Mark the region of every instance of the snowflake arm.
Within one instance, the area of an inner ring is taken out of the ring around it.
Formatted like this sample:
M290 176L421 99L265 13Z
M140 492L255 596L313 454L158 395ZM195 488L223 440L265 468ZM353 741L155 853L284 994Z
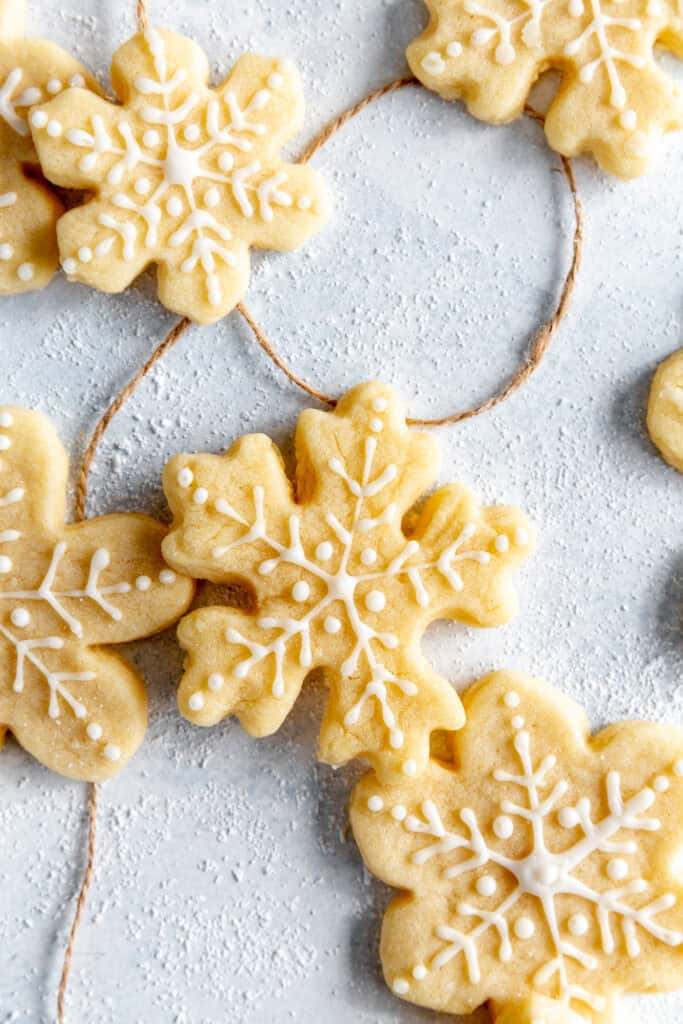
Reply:
M60 219L59 244L64 268L70 276L104 290L121 290L151 261L159 265L159 296L164 305L203 323L213 322L229 312L245 293L249 274L249 246L290 251L320 229L329 212L328 196L313 168L285 163L280 156L281 145L300 127L303 115L302 89L296 69L288 62L249 55L239 60L228 79L216 91L207 87L208 67L202 51L190 40L166 31L151 29L134 37L117 52L112 63L112 81L122 103L97 102L76 89L32 112L31 125L43 168L49 180L92 189L96 198Z
M675 873L683 842L683 735L680 730L641 723L623 723L588 740L586 719L567 699L531 679L500 672L476 685L464 696L469 725L455 738L455 768L432 761L420 780L386 787L370 774L358 786L352 802L352 826L366 865L382 879L405 892L389 909L383 926L382 957L387 980L397 994L444 1012L466 1013L491 1000L498 1020L527 1023L538 1013L559 1024L608 1024L617 993L678 987L683 956L683 888Z
M55 226L64 208L57 197L28 171L37 165L38 159L31 137L28 121L30 108L76 82L98 91L98 86L78 62L52 43L24 38L25 9L22 0L0 0L0 152L3 158L0 176L0 294L7 295L45 287L59 264Z
M408 430L401 406L390 391L378 383L359 386L341 400L334 414L308 411L301 416L296 436L296 501L277 450L264 436L245 437L225 456L179 456L165 469L164 485L174 516L173 529L164 543L164 555L172 566L218 583L240 582L253 596L253 613L201 611L180 628L180 639L188 654L188 671L180 690L181 711L198 724L213 724L226 714L237 713L250 732L262 736L280 725L309 670L322 668L331 691L320 736L319 757L335 765L364 754L383 772L416 773L428 762L430 732L458 728L462 721L458 698L448 683L433 672L419 651L420 636L429 622L444 616L485 626L504 620L513 609L505 574L531 550L530 528L523 515L512 510L484 509L465 490L444 488L431 498L408 535L403 526L411 507L433 481L436 457L433 437ZM272 700L285 701L279 713Z
M50 424L36 413L4 406L0 411L0 659L2 665L0 693L0 734L10 730L21 744L48 767L72 778L100 780L117 773L141 743L146 724L146 702L143 681L124 661L99 646L104 643L119 643L153 634L171 624L187 608L193 593L192 582L169 570L161 558L161 542L166 530L158 523L141 515L112 515L65 527L63 519L67 469L66 456Z
M561 85L546 117L545 128L549 144L567 157L591 151L602 168L621 177L634 177L647 171L662 134L683 126L683 105L679 87L658 68L653 51L657 44L681 54L681 12L672 4L658 0L572 0L565 4L554 0L427 0L432 15L426 31L408 47L408 59L414 73L426 85L448 99L463 98L473 116L496 124L507 121L521 114L531 87L542 72L551 66L562 73Z

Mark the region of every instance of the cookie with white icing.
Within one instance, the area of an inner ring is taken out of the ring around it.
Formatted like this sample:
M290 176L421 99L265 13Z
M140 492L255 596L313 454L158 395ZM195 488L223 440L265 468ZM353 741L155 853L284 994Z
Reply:
M0 746L8 730L24 748L50 769L71 778L94 781L117 774L142 742L148 718L144 682L127 662L104 647L146 637L171 625L187 609L193 594L193 582L176 574L164 563L160 549L165 527L149 517L133 514L114 514L71 525L64 525L68 465L66 455L50 422L38 413L15 407L0 407L0 691Z
M97 84L78 62L52 42L24 37L25 15L25 0L0 0L0 295L8 295L38 289L46 286L59 265L55 225L64 208L57 197L37 175L38 158L32 140L28 122L30 108L57 94L69 86L82 86L97 90Z
M653 442L657 447L666 461L680 472L683 472L683 349L674 353L657 368L650 389L647 412L647 428Z
M317 232L328 217L329 202L320 177L311 167L283 162L280 153L284 144L300 129L304 117L301 78L290 61L247 55L240 59L227 79L215 90L208 87L208 63L201 49L191 40L166 30L150 29L131 38L113 57L111 78L121 105L106 101L83 90L72 89L33 111L30 120L44 175L61 186L90 190L92 199L67 213L57 225L62 266L69 277L110 293L124 290L148 264L158 264L159 299L169 308L200 323L212 323L227 314L244 297L249 275L249 247L291 251Z
M627 179L647 172L664 133L683 127L683 96L677 82L660 68L654 54L655 44L679 55L683 52L683 21L679 4L673 0L425 0L430 11L429 27L408 47L407 56L412 71L422 83L446 99L463 99L473 116L492 123L506 123L521 114L536 79L550 67L561 74L560 84L545 120L546 136L551 147L569 158L590 151L604 170Z
M407 429L404 408L393 391L377 382L349 391L333 412L305 411L300 418L296 435L296 481L292 485L276 447L266 435L245 435L224 455L181 455L171 460L164 473L164 486L175 520L162 548L167 561L179 571L220 584L239 582L251 593L251 610L209 606L191 613L179 626L179 639L188 656L178 699L182 713L197 725L209 726L234 713L252 736L266 736L280 727L311 670L322 669L330 691L320 737L319 759L337 766L356 756L368 756L382 774L417 775L427 764L431 731L460 728L463 719L460 701L451 685L434 671L419 649L423 632L434 619L448 618L476 626L495 626L508 620L517 608L511 575L533 546L533 534L525 515L514 508L484 507L468 489L459 485L442 486L415 514L412 508L432 484L439 468L436 438Z
M453 737L453 764L432 760L422 778L385 786L372 772L362 779L352 797L351 822L362 855L371 872L402 892L387 909L382 931L381 956L386 980L397 996L451 1014L468 1014L487 1002L498 1024L616 1024L621 993L667 991L683 985L683 884L679 867L683 848L683 729L643 722L622 722L590 737L586 717L577 705L542 681L502 671L479 682L463 696L468 725Z

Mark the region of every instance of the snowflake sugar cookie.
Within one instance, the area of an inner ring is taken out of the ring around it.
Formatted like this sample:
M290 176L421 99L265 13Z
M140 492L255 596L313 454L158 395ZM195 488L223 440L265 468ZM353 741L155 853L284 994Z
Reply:
M645 174L662 134L683 126L683 99L678 85L659 68L653 52L656 44L679 54L683 49L683 23L679 4L669 0L448 0L427 0L432 16L427 30L408 47L408 61L417 78L446 99L463 98L473 116L494 123L505 122L521 114L530 90L539 75L551 67L562 73L561 85L546 117L545 128L550 146L567 157L590 151L605 170L625 178Z
M475 685L464 697L468 726L454 737L455 765L432 761L422 778L388 786L369 773L357 787L352 800L351 825L368 868L388 884L404 891L387 910L380 949L385 975L394 992L416 1003L454 1014L469 1013L488 1001L498 1024L617 1024L614 1008L621 992L673 990L683 984L683 885L676 864L683 852L683 730L634 721L615 725L589 740L586 720L578 707L546 684L502 671Z
M381 771L415 774L427 763L431 731L458 728L463 722L460 701L451 686L432 670L420 651L420 639L429 622L446 617L482 627L504 623L516 609L510 571L528 555L533 538L524 514L512 508L483 508L468 490L456 485L442 488L429 498L419 514L407 515L434 480L439 456L433 437L407 430L402 406L390 389L373 382L356 388L345 396L333 413L306 410L300 418L296 438L297 472L294 491L275 445L264 435L243 436L227 455L176 456L166 467L164 485L175 519L163 549L167 561L177 570L218 583L241 581L253 594L254 614L227 607L202 608L180 624L179 639L189 655L179 697L181 712L198 725L212 725L234 713L248 732L259 737L274 732L285 719L311 669L323 668L330 693L320 739L319 758L335 765L366 754Z
M215 322L231 310L244 295L249 273L249 246L290 251L318 230L328 217L328 199L319 177L311 167L281 162L280 149L301 126L304 113L299 74L290 62L248 55L241 58L226 81L216 90L207 88L208 68L205 56L193 41L167 31L151 29L134 37L117 51L112 62L112 82L122 105L113 104L82 90L70 90L32 112L31 125L44 174L57 184L92 190L94 198L63 216L57 228L63 269L72 278L108 292L122 291L150 263L158 264L159 298L168 308L202 323Z
M647 413L647 425L650 436L666 461L680 472L683 472L683 350L678 350L659 366L653 378L649 397Z
M63 210L61 203L36 176L38 160L28 125L29 108L72 85L97 89L96 83L79 64L59 47L49 42L24 38L24 0L0 0L0 185L0 294L7 295L45 287L58 266L56 223Z
M0 744L8 729L25 749L54 771L76 779L99 780L117 773L141 743L146 727L146 696L141 678L123 659L100 646L149 636L171 624L186 610L193 595L193 582L174 574L161 557L162 525L145 516L130 514L111 515L68 526L63 525L68 459L50 423L37 413L7 406L0 409L0 658L4 666L0 691Z

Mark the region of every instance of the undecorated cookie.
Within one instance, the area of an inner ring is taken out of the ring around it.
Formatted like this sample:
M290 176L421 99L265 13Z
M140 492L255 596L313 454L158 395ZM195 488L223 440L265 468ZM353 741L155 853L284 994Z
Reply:
M659 366L653 378L649 397L647 413L647 426L651 439L660 451L665 460L680 472L683 472L683 349L673 354Z
M121 292L150 264L158 264L159 299L169 308L200 323L212 323L231 311L244 295L249 277L249 246L290 251L316 233L328 217L329 199L318 175L311 167L282 162L281 148L303 125L303 101L300 77L290 61L248 55L241 58L227 79L215 90L208 88L208 63L201 49L191 40L165 30L150 29L131 38L113 57L111 77L120 104L109 102L81 89L71 89L33 111L30 121L44 174L58 185L91 191L92 199L61 217L58 227L60 257L67 276L107 292Z
M508 620L517 608L511 575L533 546L533 533L524 515L514 508L484 507L470 491L459 485L442 486L416 513L412 508L433 483L439 466L436 438L407 429L403 405L388 387L372 382L349 391L333 412L304 411L296 435L296 482L291 484L278 449L265 435L245 435L225 455L180 455L167 465L163 483L175 519L163 548L167 561L179 571L220 584L239 582L252 595L252 611L206 606L183 619L178 638L188 657L178 699L182 713L197 725L209 726L234 713L252 736L265 736L280 728L310 671L322 668L330 692L320 738L319 759L336 766L363 754L384 774L419 775L428 761L430 732L462 726L462 704L452 686L433 670L419 648L423 632L434 619L448 618L476 626L495 626Z
M591 738L583 711L558 691L530 677L500 671L475 685L463 696L468 725L453 737L453 764L432 760L422 777L386 785L372 772L362 779L352 798L351 823L366 866L384 882L403 891L387 909L382 931L381 955L386 981L398 996L449 1014L468 1014L488 1002L496 1024L622 1024L621 993L667 991L683 986L683 879L679 868L683 851L683 730L672 726L630 721L611 726Z
M427 0L431 19L424 33L409 46L407 54L411 69L422 83L446 99L463 99L472 115L490 123L505 123L521 114L535 80L550 68L561 72L560 86L545 119L546 136L551 147L568 157L590 151L605 170L627 179L647 172L663 133L683 127L683 99L679 85L659 67L653 52L657 45L683 57L683 21L680 7L671 0L448 0Z
M79 86L97 90L97 84L79 63L53 43L24 37L25 17L25 0L0 0L0 294L7 295L42 288L48 283L58 266L56 223L63 210L63 205L38 175L38 158L32 140L28 122L30 108L71 86Z
M103 646L146 637L169 626L187 609L193 594L193 582L168 569L161 556L163 525L145 516L132 514L109 515L65 527L64 522L68 460L51 424L38 413L14 407L0 407L0 662L2 666L0 692L0 746L8 729L25 749L52 770L75 779L98 781L118 773L140 745L146 729L147 707L144 682L126 661Z

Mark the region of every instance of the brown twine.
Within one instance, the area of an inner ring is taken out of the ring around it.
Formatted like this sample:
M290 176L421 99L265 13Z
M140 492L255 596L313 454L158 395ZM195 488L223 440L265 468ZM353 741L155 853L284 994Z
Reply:
M571 164L567 157L561 156L562 167L574 202L575 222L571 263L553 316L538 329L523 362L508 381L491 396L476 406L437 418L410 418L406 421L412 425L435 427L457 423L487 412L503 402L523 386L541 364L551 342L567 312L576 284L581 263L584 235L583 210ZM396 80L372 92L332 121L313 141L299 160L305 164L343 127L372 103L408 86L420 85L417 79L410 77ZM279 369L298 387L317 400L333 408L337 403L337 399L310 384L292 370L277 351L243 302L236 307L250 328L258 344ZM545 118L532 108L526 107L525 114L542 125Z

